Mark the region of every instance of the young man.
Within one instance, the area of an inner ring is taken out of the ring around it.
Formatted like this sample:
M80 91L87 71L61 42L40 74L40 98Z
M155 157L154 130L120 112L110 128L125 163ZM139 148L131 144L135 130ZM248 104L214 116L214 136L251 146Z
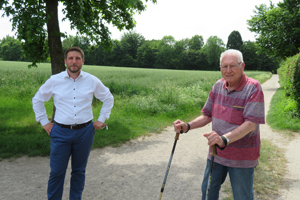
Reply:
M71 160L72 168L70 188L70 200L81 199L85 181L85 171L89 155L94 138L95 131L105 126L105 120L109 118L114 101L113 97L108 88L104 86L102 82L96 77L81 70L84 60L84 52L78 47L71 47L65 53L65 63L67 66L67 70L52 76L42 85L32 100L34 113L35 111L36 121L40 122L51 138L50 167L51 169L47 192L49 200L58 200L62 199L63 188L66 170L70 156L72 156ZM43 103L53 97L56 110L54 119L55 123L50 123L47 117L46 110ZM93 122L92 101L93 95L104 103L97 121Z
M208 145L211 146L216 144L221 148L217 150L217 156L215 156L208 200L217 200L219 197L219 191L228 173L230 178L234 199L252 200L254 198L253 189L253 183L254 169L258 162L260 147L260 135L259 124L265 124L264 105L264 98L260 83L256 80L247 77L244 72L245 65L241 51L234 50L227 50L221 54L220 61L220 67L223 78L217 81L212 88L208 98L202 110L202 115L189 123L185 123L180 120L174 121L174 127L176 132L186 132L190 129L201 128L212 121L212 132L204 134L208 141ZM206 196L207 183L208 183L211 156L209 154L202 184L202 199L204 200Z

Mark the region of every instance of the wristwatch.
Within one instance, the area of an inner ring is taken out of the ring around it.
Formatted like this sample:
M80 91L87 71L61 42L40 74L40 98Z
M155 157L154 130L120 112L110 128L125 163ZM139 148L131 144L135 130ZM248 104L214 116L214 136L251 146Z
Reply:
M228 137L224 135L223 136L226 140L227 142L226 147L230 142L230 141Z

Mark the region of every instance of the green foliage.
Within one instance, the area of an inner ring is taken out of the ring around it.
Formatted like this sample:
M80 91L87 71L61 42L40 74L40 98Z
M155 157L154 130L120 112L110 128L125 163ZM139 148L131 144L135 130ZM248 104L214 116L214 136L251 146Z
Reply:
M40 1L36 0L20 0L6 1L2 0L0 3L0 9L5 11L5 15L12 16L12 22L13 30L16 30L19 40L23 40L23 49L25 54L32 62L31 66L36 66L36 63L46 61L48 56L47 54L48 46L47 36L48 36L49 42L50 55L52 62L52 72L58 72L63 68L62 49L60 37L65 34L59 32L59 26L57 16L57 8L58 2L60 2L65 6L63 10L65 16L62 20L68 19L71 23L71 29L76 28L81 35L85 35L90 42L94 41L106 48L107 50L111 45L110 33L107 24L112 24L121 30L125 28L129 30L135 26L135 22L132 16L137 12L144 11L146 7L143 1L139 0L121 1L117 0L113 0L108 3L104 0L96 1L76 0L60 1L50 1L44 0ZM155 4L157 0L150 0Z
M257 69L259 66L257 57L258 51L258 50L257 46L255 42L247 41L246 42L245 41L241 47L241 51L243 54L243 58L246 65L245 64L245 69L250 70L259 70Z
M122 47L120 41L116 40L113 40L112 42L113 44L111 53L107 55L106 61L107 61L106 65L111 66L123 66L121 60L122 62L123 52Z
M201 49L202 48L204 44L204 40L202 36L198 35L193 36L188 42L189 48L191 50L196 50L196 51Z
M110 130L97 130L95 137L93 148L103 147L109 145L115 146L136 137L150 133L158 132L167 126L172 125L172 122L178 118L185 119L190 119L199 115L212 86L221 76L221 72L197 71L144 69L117 67L105 67L84 65L82 69L98 77L111 91L115 99L115 104L112 110L111 117L107 122ZM4 158L21 155L49 155L49 144L50 139L40 125L36 122L32 106L31 100L39 88L51 75L50 64L40 64L39 69L33 68L27 69L28 63L22 62L16 62L0 61L0 109L1 113L0 118L0 158ZM94 99L93 106L94 120L98 118L100 109L102 104L98 101ZM255 78L259 75L264 74L269 75L260 79L261 82L269 78L271 73L259 72L246 72L248 76ZM45 103L48 116L52 116L53 108L53 99Z
M241 50L241 47L243 44L242 38L239 32L237 31L233 31L233 33L232 31L230 35L229 35L226 47L228 49L234 49Z
M208 64L209 64L211 68L210 70L219 70L220 62L220 56L223 51L225 51L225 46L222 40L216 36L211 36L207 41L204 47L203 46L203 51L207 58Z
M3 8L3 4L8 4L8 2L2 1L0 5L0 9L4 9L6 16L12 15L12 24L13 30L17 30L17 38L20 40L24 40L22 47L26 56L32 60L32 65L28 66L36 66L36 63L43 61L47 59L47 48L46 38L47 32L44 25L46 24L47 20L45 3L38 3L38 1L29 1L15 0L12 5L6 5Z
M169 38L166 45L162 45L162 40L155 40L147 41L143 39L144 37L133 32L128 32L122 41L112 40L112 47L111 51L105 51L104 47L97 44L91 45L86 37L80 36L69 36L62 41L63 51L72 46L79 46L85 51L85 64L92 65L119 66L150 68L167 68L174 69L197 70L220 70L217 68L208 63L208 59L207 46L198 50L194 50L200 48L190 47L195 44L190 42L199 39L198 43L202 37L194 36L193 39L183 39L179 41ZM279 66L278 59L268 56L264 53L261 52L259 47L255 42L247 41L241 46L241 50L244 56L244 60L246 64L246 70L272 71L270 72L275 73ZM19 54L18 48L14 48L16 44L20 44L19 40L9 37L11 48L6 45L2 45L8 48L9 55L15 55L14 60L24 60L22 52ZM4 37L0 43L0 53L1 51L1 43L7 44L6 39ZM50 62L50 57L48 57L46 62ZM133 56L132 52L136 52L136 56ZM168 41L171 45L173 40L173 46L169 46ZM130 38L128 43L126 37Z
M131 31L127 33L122 34L121 41L120 41L123 48L124 54L128 54L130 56L134 59L138 58L137 57L137 51L140 46L145 42L145 38L141 34ZM126 65L124 66L128 66L128 67L130 66Z
M277 71L280 75L280 82L284 89L287 96L296 101L298 105L298 109L300 112L300 54L298 54L294 56L287 59L286 60L286 61L282 63L281 68Z
M145 41L137 50L137 65L142 68L153 68L155 64L156 60L156 57L158 53L158 41L154 40L150 41Z
M198 70L212 70L213 68L208 63L207 59L207 55L201 50L194 50L192 49L186 52L185 53L185 69Z
M21 54L22 56L22 43L18 40L13 37L9 36L7 36L0 41L0 54L3 60L12 61L19 61L23 60Z
M277 73L277 69L279 68L279 59L268 55L262 52L260 48L255 42L247 41L245 42L244 42L240 49L243 54L243 58L246 65L244 69L248 70L269 71L273 73Z
M271 3L269 8L263 4L256 7L255 15L249 20L247 22L250 27L249 30L258 34L257 42L264 52L270 55L273 55L284 58L289 56L293 56L299 52L300 42L299 36L300 30L300 13L299 9L300 1L298 0L287 0L278 3L278 7L276 7Z
M174 50L174 46L176 42L173 36L164 36L160 41L158 45L158 50L157 59L155 64L155 68L173 69L172 64L173 54Z

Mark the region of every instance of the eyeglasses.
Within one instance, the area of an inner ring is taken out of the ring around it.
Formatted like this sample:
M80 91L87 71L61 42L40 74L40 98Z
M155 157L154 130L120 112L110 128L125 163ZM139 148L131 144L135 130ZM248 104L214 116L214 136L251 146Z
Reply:
M236 68L242 64L242 62L239 63L235 65L220 65L221 70L226 70L228 67L232 70L236 69Z

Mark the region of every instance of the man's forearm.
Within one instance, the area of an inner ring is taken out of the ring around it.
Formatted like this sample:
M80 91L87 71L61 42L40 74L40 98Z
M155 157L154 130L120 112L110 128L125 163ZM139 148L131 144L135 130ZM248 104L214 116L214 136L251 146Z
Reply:
M202 127L206 125L212 121L211 117L205 116L206 115L202 115L198 117L197 118L190 122L189 121L190 127L190 129L194 129Z
M225 136L229 138L230 142L230 143L238 140L242 138L250 132L254 130L255 130L256 126L256 123L254 123L250 121L246 121L238 127L232 131L228 133L225 134Z
M46 110L44 104L44 102L40 101L36 100L38 99L33 98L32 100L33 108L35 115L36 121L41 123L42 127L43 126L49 123L49 121L47 117Z
M103 99L103 104L101 109L100 114L98 118L98 122L99 121L104 123L106 119L108 119L111 113L111 110L114 104L114 98L112 94L110 94L104 101Z

